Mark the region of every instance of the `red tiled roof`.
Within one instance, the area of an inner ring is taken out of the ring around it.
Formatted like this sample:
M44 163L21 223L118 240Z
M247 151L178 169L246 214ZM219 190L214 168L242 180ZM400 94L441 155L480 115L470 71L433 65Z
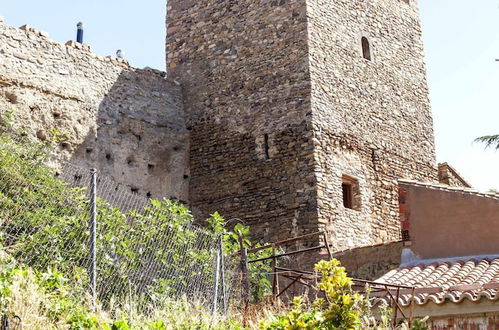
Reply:
M422 264L408 267L402 267L391 271L380 278L375 282L390 284L407 286L416 288L414 300L416 304L423 305L431 301L437 304L442 304L447 301L458 303L466 299L473 301L477 301L483 298L493 301L499 300L499 258L493 259L484 259L464 261L443 262L426 265ZM411 290L404 289L399 297L399 303L406 307L411 304Z

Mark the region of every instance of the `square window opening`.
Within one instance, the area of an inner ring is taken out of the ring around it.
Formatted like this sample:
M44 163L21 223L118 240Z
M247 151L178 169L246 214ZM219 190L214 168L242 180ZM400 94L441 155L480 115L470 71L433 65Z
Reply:
M359 185L357 180L349 176L344 175L342 178L342 190L343 206L346 208L356 210L360 210L361 207L360 202L360 194Z

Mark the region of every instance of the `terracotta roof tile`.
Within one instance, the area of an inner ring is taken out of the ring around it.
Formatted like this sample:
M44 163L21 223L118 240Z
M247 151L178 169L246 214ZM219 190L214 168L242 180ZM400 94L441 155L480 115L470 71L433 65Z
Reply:
M416 288L414 300L419 305L423 305L430 301L439 304L449 301L456 303L460 302L466 299L473 301L477 301L484 298L494 301L499 300L499 258L489 259L475 259L464 261L443 262L428 264L422 264L399 268L389 272L375 281L381 283L414 287ZM399 296L399 303L407 307L411 301L411 297L410 290L406 290ZM384 297L378 301L384 300Z

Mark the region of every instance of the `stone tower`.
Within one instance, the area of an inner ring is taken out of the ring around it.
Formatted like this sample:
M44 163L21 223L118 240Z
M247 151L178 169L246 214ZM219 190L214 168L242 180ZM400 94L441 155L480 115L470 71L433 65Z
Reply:
M437 179L431 111L429 103L417 0L167 0L167 74L183 85L185 107L191 132L190 151L190 202L196 216L203 217L217 210L227 219L239 218L251 226L256 237L270 242L327 227L334 250L395 240L400 237L397 178L431 181Z

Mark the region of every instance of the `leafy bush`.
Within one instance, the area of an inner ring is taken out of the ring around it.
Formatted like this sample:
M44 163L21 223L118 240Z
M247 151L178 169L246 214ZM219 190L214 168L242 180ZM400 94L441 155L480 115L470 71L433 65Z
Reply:
M325 298L318 299L310 306L306 306L303 302L303 298L299 297L295 297L293 303L294 307L292 311L285 315L271 316L270 320L261 322L261 329L283 330L288 329L352 329L360 325L360 318L362 309L360 296L352 291L350 287L351 283L351 279L347 277L345 270L335 258L331 261L327 261L323 260L316 264L315 270L322 275L318 288L323 293Z
M13 131L8 123L12 113L0 115L0 253L0 308L2 313L20 317L31 328L52 328L61 326L73 328L127 329L132 328L169 329L173 321L182 328L228 328L215 322L202 306L184 302L174 289L182 288L181 294L190 295L205 278L213 277L213 255L219 234L193 226L193 217L184 205L169 200L155 201L143 209L124 212L101 199L97 200L98 222L98 235L97 239L99 287L101 296L106 298L106 310L114 314L116 322L103 312L93 313L89 301L89 280L86 271L89 265L89 199L86 189L73 187L56 177L54 170L46 165L51 149L50 144L31 141ZM157 315L157 319L149 318L141 311L145 298L149 315ZM238 328L237 323L231 320L231 328ZM185 310L185 316L180 310L172 311L177 307ZM153 294L142 295L146 290ZM156 244L163 239L165 244ZM167 297L181 299L176 301Z
M224 218L216 212L207 220L210 230L221 235L223 241L224 255L231 257L238 261L240 257L239 253L241 245L240 241L241 237L243 247L248 249L261 247L261 243L252 244L250 237L250 227L242 224L238 223L231 229L227 228ZM263 262L248 264L250 288L250 300L254 303L259 301L266 296L272 293L272 288L270 280L270 275L272 268L270 264ZM248 260L267 257L271 256L271 251L267 250L261 250L254 253L248 253Z
M210 277L214 277L213 260L218 234L192 226L194 220L188 209L182 204L168 200L156 201L139 211L135 210L124 212L99 198L97 202L98 224L97 238L99 294L101 298L108 300L112 297L120 299L129 296L131 292L139 296L154 287L157 297L161 295L170 297L181 291L187 295L194 294L203 283L211 289ZM54 268L72 278L76 276L88 285L88 278L85 271L89 266L89 199L86 189L70 187L67 183L56 177L55 170L45 164L49 157L50 145L31 141L16 134L3 131L0 135L0 245L19 261L39 270Z
M38 272L28 267L19 265L9 256L0 250L0 262L2 266L0 273L0 312L12 318L15 316L20 319L25 328L43 329L48 324L55 326L66 324L74 328L93 328L96 324L97 320L89 314L90 308L81 285L69 285L69 279L59 272L53 269L43 272Z
M228 329L243 329L236 320L218 316L214 318L203 306L186 300L166 301L152 309L150 314L141 314L135 305L117 306L111 308L104 312L100 308L94 309L87 294L82 290L82 286L75 285L61 273L53 270L45 272L38 272L28 267L17 264L13 258L0 251L0 262L3 266L0 270L0 313L7 316L14 325L21 323L23 328L30 329L92 329L115 330L140 329L162 330L171 329L213 329L217 330Z
M376 319L371 316L371 310L370 299L368 294L363 297L351 289L352 280L347 275L344 267L341 267L338 260L334 259L330 261L322 260L315 265L315 271L322 277L317 288L324 297L310 304L305 304L303 297L295 297L293 301L293 309L288 313L281 315L270 314L267 318L260 323L260 330L308 330L317 329L322 330L341 329L400 329L427 330L428 328L425 324L427 318L413 320L410 325L404 322L395 328L391 327L392 311L386 305L380 308L380 318Z
M97 202L98 226L97 246L98 256L98 287L101 298L107 300L128 298L131 292L137 297L147 292L153 293L152 298L157 302L168 297L196 294L202 284L214 276L214 254L219 235L223 237L226 260L240 249L236 232L242 233L245 247L251 247L248 227L237 225L232 231L224 228L224 220L217 212L208 219L211 231L200 229L192 225L194 218L188 209L182 204L168 200L154 201L143 209L124 212L99 198ZM9 123L12 111L0 116L0 245L19 261L39 270L56 269L72 278L77 278L88 287L89 283L86 271L89 266L89 199L87 189L72 187L55 175L55 170L46 165L52 148L52 144L32 141L13 131ZM253 271L251 277L256 299L269 292L270 284L268 276L271 267L261 264L251 266ZM61 134L52 133L56 137Z

